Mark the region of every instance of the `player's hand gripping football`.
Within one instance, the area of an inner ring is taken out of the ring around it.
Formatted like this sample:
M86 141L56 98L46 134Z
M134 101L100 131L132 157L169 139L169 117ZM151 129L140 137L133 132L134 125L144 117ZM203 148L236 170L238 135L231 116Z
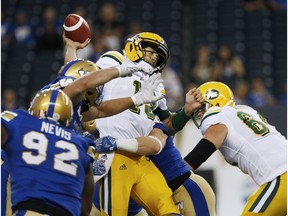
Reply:
M119 75L120 77L133 76L131 75L135 72L142 72L146 74L152 74L154 70L152 66L148 63L142 60L138 62L137 63L126 60L119 66L117 68L119 71Z
M164 80L160 79L159 80L160 75L159 72L158 74L154 74L142 83L140 91L133 95L131 97L134 102L135 106L139 106L143 104L152 103L163 98L164 96L165 95L155 93L158 85Z
M62 36L63 40L67 47L71 47L76 50L84 48L89 44L91 39L87 38L85 42L81 43L80 42L76 42L70 39L65 36L65 33L63 33Z

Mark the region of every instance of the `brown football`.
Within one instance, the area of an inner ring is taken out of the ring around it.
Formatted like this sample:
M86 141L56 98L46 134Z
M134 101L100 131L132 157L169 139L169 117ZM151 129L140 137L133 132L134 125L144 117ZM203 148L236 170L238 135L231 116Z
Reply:
M65 19L63 26L65 34L66 37L76 42L78 42L83 43L87 38L91 39L91 31L89 26L86 20L82 17L76 14L69 14Z

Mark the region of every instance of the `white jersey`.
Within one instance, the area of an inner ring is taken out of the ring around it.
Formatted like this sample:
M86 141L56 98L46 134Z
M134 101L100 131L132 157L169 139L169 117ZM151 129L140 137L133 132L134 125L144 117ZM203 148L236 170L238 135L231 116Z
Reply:
M116 115L109 117L105 118L97 119L97 126L100 132L100 136L104 136L109 135L116 138L134 138L142 136L147 136L153 128L155 116L152 111L152 107L150 104L146 104L132 109L128 109ZM142 83L145 76L141 71L139 74L129 77L121 78L117 78L110 81L104 85L103 94L104 96L103 101L113 99L125 97L129 97L135 93L140 89ZM123 61L130 61L123 57L123 55L118 52L114 51L110 51L102 55L102 56L96 63L97 67L104 68L120 65Z
M215 107L211 107L204 115L201 125L201 129L202 135L212 125L219 124L223 124L227 126L228 132L226 139L220 149L219 149L227 162L233 165L237 165L244 173L249 174L258 185L268 182L287 171L287 140L276 130L274 126L269 125L257 112L257 111L247 106L240 106L232 107L228 106L223 108Z

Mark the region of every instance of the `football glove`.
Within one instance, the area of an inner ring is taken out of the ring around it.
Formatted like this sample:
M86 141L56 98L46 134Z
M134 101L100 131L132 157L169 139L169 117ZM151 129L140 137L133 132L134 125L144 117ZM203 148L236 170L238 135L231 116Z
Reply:
M94 141L95 147L95 152L98 153L109 153L114 151L117 150L117 146L116 139L110 136L106 136L99 138Z
M118 69L119 73L119 77L133 76L131 75L135 72L139 72L140 71L147 74L152 74L154 70L152 66L148 63L142 60L138 62L137 63L126 60L121 65L116 67Z
M160 79L159 80L160 74L152 74L148 79L143 82L141 87L140 91L133 95L131 97L135 105L135 106L139 106L143 104L152 103L164 97L164 95L160 94L155 94L157 87L157 86L164 80Z
M101 159L95 159L93 162L92 166L93 170L93 175L100 176L106 173L105 160Z

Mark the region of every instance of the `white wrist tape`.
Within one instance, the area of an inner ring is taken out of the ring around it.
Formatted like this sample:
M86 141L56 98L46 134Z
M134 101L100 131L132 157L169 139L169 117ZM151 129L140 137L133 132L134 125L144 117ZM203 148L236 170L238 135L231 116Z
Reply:
M161 142L157 137L153 136L147 136L154 139L159 143L160 147L159 151L154 155L157 155L162 151L163 147L162 143Z
M131 98L135 106L136 106L136 99L135 94L131 96Z
M137 153L138 149L138 141L135 139L117 139L116 141L117 145L117 149L120 150L126 151L134 153Z

